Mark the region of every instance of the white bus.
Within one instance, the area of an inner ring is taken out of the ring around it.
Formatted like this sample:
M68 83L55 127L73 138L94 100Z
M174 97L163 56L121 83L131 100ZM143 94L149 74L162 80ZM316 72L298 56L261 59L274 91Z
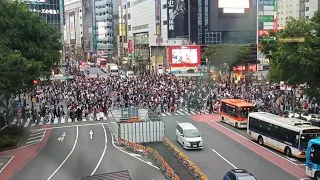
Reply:
M251 139L257 141L261 145L265 145L279 151L283 153L289 157L293 156L297 158L306 158L306 152L309 140L318 137L320 134L320 127L312 126L311 123L306 121L295 118L286 118L275 115L270 113L262 112L255 112L253 113L249 113L248 120L247 133Z

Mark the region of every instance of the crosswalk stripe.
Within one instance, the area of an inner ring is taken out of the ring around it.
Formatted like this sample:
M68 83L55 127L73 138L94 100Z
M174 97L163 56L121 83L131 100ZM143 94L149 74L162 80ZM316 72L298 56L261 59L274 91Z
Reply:
M186 115L180 110L179 110L175 113L178 113L180 115Z
M54 122L52 123L57 124L58 124L58 118L56 118L58 117L54 118Z
M72 122L72 119L70 118L68 118L68 122Z
M63 124L65 123L65 118L63 117L61 117L60 123Z
M83 118L82 121L86 121L86 118Z
M189 113L187 109L183 108L182 111L187 115L191 115L193 114Z
M164 113L162 113L161 116L168 116Z
M28 127L29 123L30 123L30 119L28 118L25 122L24 127Z
M51 124L51 120L46 119L47 123L46 121L47 126L49 124Z
M18 120L14 119L11 124L12 125L14 125L18 122L16 121Z

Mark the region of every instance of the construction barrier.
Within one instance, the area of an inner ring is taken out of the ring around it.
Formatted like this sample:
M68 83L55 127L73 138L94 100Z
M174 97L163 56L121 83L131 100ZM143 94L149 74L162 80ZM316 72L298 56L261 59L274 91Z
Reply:
M165 176L168 180L180 180L178 176L175 174L173 170L161 156L157 151L149 147L145 147L139 144L126 141L125 139L120 138L119 137L118 146L126 148L126 150L127 150L134 153L139 154L145 157L147 157L153 160L160 169Z
M208 180L207 176L201 171L199 167L198 167L181 151L167 138L164 135L162 143L163 141L163 143L170 152L178 159L180 163L182 163L185 168L193 175L196 180Z

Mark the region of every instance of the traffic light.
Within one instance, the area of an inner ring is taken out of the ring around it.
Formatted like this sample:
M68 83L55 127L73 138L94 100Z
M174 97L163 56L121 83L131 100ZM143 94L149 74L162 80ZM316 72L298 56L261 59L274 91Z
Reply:
M250 44L249 47L249 52L247 56L245 58L245 63L255 64L259 63L257 56L258 47L257 44Z
M38 80L33 80L33 84L36 85L38 82Z

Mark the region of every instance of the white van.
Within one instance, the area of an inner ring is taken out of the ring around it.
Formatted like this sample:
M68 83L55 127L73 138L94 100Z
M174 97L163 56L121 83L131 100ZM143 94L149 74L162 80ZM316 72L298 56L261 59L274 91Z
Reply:
M201 134L198 130L193 124L189 123L181 123L177 122L176 133L176 140L182 145L184 149L202 149L203 147L203 141L201 137Z

